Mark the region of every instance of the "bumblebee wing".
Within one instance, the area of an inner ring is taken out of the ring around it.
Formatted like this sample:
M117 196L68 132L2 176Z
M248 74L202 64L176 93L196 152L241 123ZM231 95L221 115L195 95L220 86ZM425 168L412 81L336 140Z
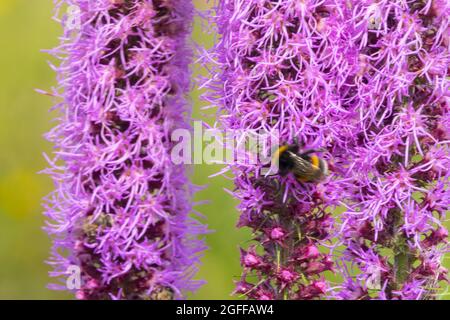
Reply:
M299 178L306 177L314 173L315 169L313 165L307 160L294 153L290 152L289 151L289 156L293 164L292 173Z
M293 165L292 172L298 180L302 182L315 181L321 177L322 175L320 167L321 160L315 155L307 159L299 155L293 153L289 155Z

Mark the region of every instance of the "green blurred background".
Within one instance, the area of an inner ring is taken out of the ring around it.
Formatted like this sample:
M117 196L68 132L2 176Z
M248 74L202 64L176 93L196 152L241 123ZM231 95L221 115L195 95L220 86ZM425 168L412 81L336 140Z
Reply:
M53 48L58 44L58 37L62 31L59 24L51 19L53 6L53 0L0 0L0 37L2 41L0 53L0 218L0 299L58 299L73 298L70 294L48 290L46 286L50 280L47 275L49 268L44 262L48 256L50 241L41 228L44 222L41 206L41 198L52 190L52 183L48 176L36 174L47 165L41 153L51 151L51 145L44 140L43 135L53 126L52 119L54 115L48 111L52 104L51 98L35 93L34 88L48 89L55 84L55 75L46 62L52 58L39 50ZM210 199L210 204L200 206L196 209L207 215L209 228L216 231L206 236L207 243L210 248L205 254L198 278L207 280L207 285L190 297L200 299L228 299L233 288L233 279L240 275L238 245L246 239L246 231L237 231L234 227L238 217L235 208L236 204L228 194L222 191L224 187L232 188L230 182L222 178L208 178L208 176L218 171L220 167L203 165L194 167L193 182L199 185L208 184L208 188L197 194L196 200ZM193 34L197 41L208 47L214 39L200 30L200 25L197 20ZM194 89L192 96L195 107L194 117L200 117L201 104L198 99L199 92ZM197 7L201 8L205 1L197 1Z
M53 115L48 111L52 104L51 99L35 93L34 88L48 89L55 84L55 75L45 62L52 58L39 50L56 47L61 30L59 24L51 19L53 4L52 0L0 0L0 37L2 41L0 53L0 219L0 299L62 299L73 298L70 294L48 290L46 286L50 280L47 275L49 268L44 262L48 256L50 242L47 236L41 229L44 222L41 206L41 198L50 192L53 186L48 176L36 174L46 166L42 153L51 151L51 145L41 136L51 128ZM238 246L249 238L247 231L235 229L235 224L238 216L235 208L237 204L227 193L223 192L223 188L232 188L230 181L220 178L209 179L208 176L218 171L221 167L202 165L195 167L192 179L195 184L202 185L208 184L208 188L196 194L196 200L210 200L210 204L196 208L207 216L208 226L216 232L207 235L206 240L210 248L205 254L198 278L207 280L207 284L189 298L204 299L229 299L233 286L233 279L237 279L240 274ZM196 20L193 39L208 48L213 43L213 35L207 34ZM193 90L194 117L206 119L200 111L202 104L199 100L199 90ZM195 0L198 9L205 9L205 1ZM209 118L210 124L214 118Z

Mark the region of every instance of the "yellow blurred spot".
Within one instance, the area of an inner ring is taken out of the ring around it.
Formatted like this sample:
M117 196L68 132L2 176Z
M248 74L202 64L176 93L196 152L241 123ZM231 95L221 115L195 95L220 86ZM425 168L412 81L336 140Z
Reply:
M36 173L27 172L23 170L17 170L0 177L0 211L12 217L19 219L35 214L40 214L41 209L40 208L41 196L40 191L41 187Z
M275 151L273 155L273 158L278 160L280 158L281 154L282 154L290 147L287 145L283 145L285 146L282 146Z
M311 160L312 164L314 167L319 168L319 160L318 156L314 155L311 155Z
M0 3L0 15L4 15L11 11L12 8L16 0L1 0Z

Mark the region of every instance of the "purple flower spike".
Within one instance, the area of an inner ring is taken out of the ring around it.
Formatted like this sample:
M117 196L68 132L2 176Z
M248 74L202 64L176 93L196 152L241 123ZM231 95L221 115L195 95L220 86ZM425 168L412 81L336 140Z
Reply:
M221 40L205 60L215 62L212 71L212 79L208 79L206 85L213 91L204 98L219 107L220 126L225 129L234 129L279 133L280 144L291 144L297 141L306 149L326 149L319 155L327 160L331 174L321 181L305 183L294 178L292 174L264 176L262 162L252 165L236 163L229 166L236 176L234 197L240 201L239 208L241 215L238 226L251 228L254 236L249 250L242 250L241 264L244 270L235 292L250 299L318 299L326 297L330 287L324 276L335 270L332 260L331 241L336 231L332 212L354 189L353 182L345 174L345 167L351 165L346 151L357 142L359 114L355 98L355 79L365 66L357 45L353 43L352 35L356 32L351 9L346 7L346 1L285 0L281 1L259 0L250 1L220 0L216 9L216 21Z
M354 83L352 103L360 110L359 126L355 132L358 144L349 149L349 158L354 160L346 174L357 187L353 196L346 200L347 210L343 216L343 243L346 248L344 255L345 267L352 266L353 274L349 274L337 297L343 299L434 299L439 295L441 287L447 279L447 271L442 265L443 256L449 249L447 242L448 233L443 224L450 206L450 189L448 185L450 174L450 128L448 120L450 116L448 66L450 61L449 46L449 19L450 9L448 1L361 1L347 1L351 9L351 18L354 24L354 29L351 35L359 51L360 69Z
M302 142L304 147L325 149L322 155L329 163L330 177L316 183L301 183L291 175L270 177L262 175L262 164L248 165L234 164L230 167L236 177L234 195L240 202L241 215L238 226L251 228L254 235L251 252L258 252L258 268L251 268L243 262L244 272L235 292L253 299L311 299L325 297L331 288L324 279L324 272L336 270L332 257L344 244L343 263L338 266L347 279L329 296L342 299L424 299L437 297L440 282L448 276L440 261L448 250L447 235L443 222L449 207L450 127L448 66L450 61L449 48L449 1L394 0L390 1L366 0L288 0L282 1L260 0L220 0L217 7L215 20L221 39L206 60L216 62L211 71L216 75L205 84L214 91L205 98L219 107L220 125L226 129L278 131L281 143ZM331 213L338 205L345 209L338 228ZM285 277L286 270L297 276ZM335 234L339 241L329 244Z
M52 276L71 277L70 288L75 290L78 299L143 299L160 300L181 298L186 290L195 290L201 283L192 279L204 244L196 237L205 231L201 225L190 217L192 188L187 180L184 167L173 164L170 157L172 143L169 137L175 128L190 128L186 122L190 112L185 100L185 95L189 88L188 64L192 54L185 44L192 23L193 7L190 0L69 0L56 2L57 8L68 4L76 16L67 15L63 20L65 29L61 45L50 52L62 61L57 68L59 87L54 93L64 99L57 107L61 112L57 126L46 136L55 146L55 156L46 172L52 175L57 188L45 201L46 215L49 219L46 229L54 239L50 263L54 268ZM53 288L67 289L63 284ZM74 280L78 274L79 281Z

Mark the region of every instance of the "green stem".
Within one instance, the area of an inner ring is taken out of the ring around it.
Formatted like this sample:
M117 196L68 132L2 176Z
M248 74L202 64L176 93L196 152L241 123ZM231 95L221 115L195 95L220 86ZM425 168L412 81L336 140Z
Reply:
M291 235L286 239L287 246L285 247L278 246L277 251L277 264L278 270L282 266L284 267L288 262L289 257L292 249L294 245L295 236ZM292 222L287 209L288 205L287 203L283 203L282 206L282 210L280 210L278 217L280 225L284 230L290 230L291 228ZM289 300L289 293L290 293L288 289L284 288L278 292L278 298L284 300ZM283 185L280 194L280 203L282 203L282 199L285 190Z
M280 259L280 266L285 266L287 263L289 258L290 252L292 245L292 236L289 236L287 240L288 245L284 248L280 246L279 248L280 252L279 251ZM280 224L283 228L285 230L289 230L289 219L286 219L287 210L282 210L284 211L279 217ZM279 292L279 295L280 299L287 300L289 299L289 294L288 290L285 288Z
M394 271L395 277L393 287L396 289L401 289L404 282L406 282L409 276L410 270L411 272L412 260L413 260L407 244L407 240L405 236L400 233L400 228L404 222L404 218L403 214L399 209L394 212L395 216L395 224L394 231L395 229L394 239L395 239L393 251L394 251Z
M411 265L411 261L409 253L401 252L400 252L395 255L394 260L395 275L396 277L395 281L398 288L400 288L402 284L406 281L409 275Z

